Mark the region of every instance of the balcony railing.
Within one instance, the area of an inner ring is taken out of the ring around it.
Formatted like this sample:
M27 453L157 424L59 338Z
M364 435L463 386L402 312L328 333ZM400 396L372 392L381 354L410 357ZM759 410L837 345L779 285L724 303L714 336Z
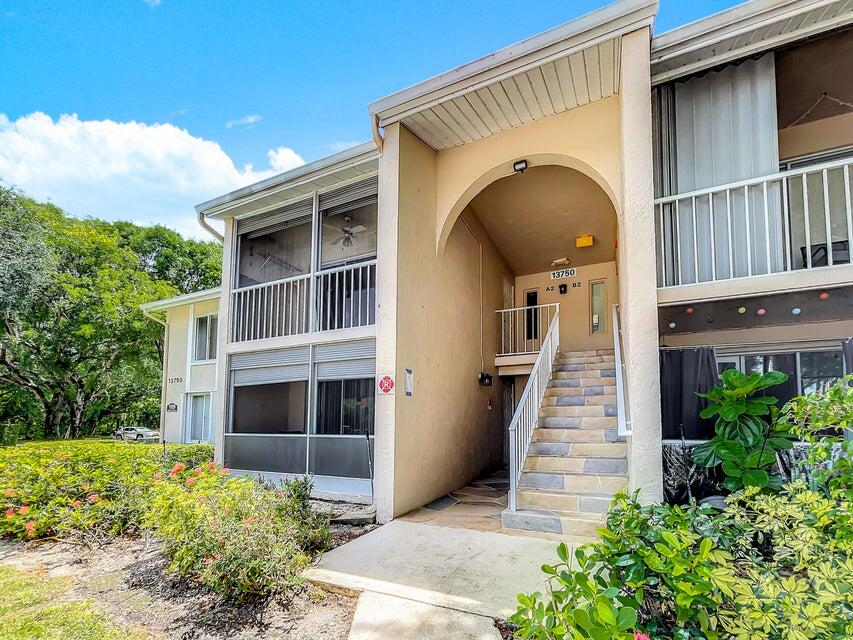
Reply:
M320 271L313 276L308 274L237 289L231 293L231 343L281 337L320 331L375 325L376 289L376 259L366 262ZM313 295L314 314L310 313ZM312 276L314 281L313 291L311 286Z
M853 243L853 214L850 179L852 157L786 171L771 175L655 199L658 286L667 287L845 264L850 263L850 248Z
M539 353L541 346L553 318L557 314L559 305L555 303L549 304L497 310L499 326L499 343L497 347L496 357L523 355L530 355Z

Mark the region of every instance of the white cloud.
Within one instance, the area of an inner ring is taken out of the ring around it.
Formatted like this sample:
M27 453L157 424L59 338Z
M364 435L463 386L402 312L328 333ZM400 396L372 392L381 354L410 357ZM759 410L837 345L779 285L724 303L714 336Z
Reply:
M231 128L235 126L250 126L256 124L262 120L261 116L257 114L251 114L242 118L234 120L231 120L226 123L226 128Z
M361 144L361 142L357 141L338 141L327 145L332 153L336 153L341 152Z
M251 164L239 168L216 142L193 136L186 130L170 124L151 124L102 120L81 120L75 115L64 115L55 120L43 113L35 112L12 121L0 112L0 179L19 188L36 199L51 201L74 215L90 215L111 220L124 219L144 224L162 223L187 235L204 238L206 234L195 222L194 205L203 201L303 164L301 157L291 149L283 146L268 151L269 167L257 171Z

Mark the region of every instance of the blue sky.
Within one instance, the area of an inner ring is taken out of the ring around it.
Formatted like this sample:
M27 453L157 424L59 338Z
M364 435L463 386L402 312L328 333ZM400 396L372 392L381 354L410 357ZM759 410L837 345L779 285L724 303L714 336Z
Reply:
M191 222L191 205L255 179L310 161L371 136L365 105L383 96L607 4L606 0L453 1L344 3L324 2L242 2L206 0L131 0L95 2L0 1L0 177L39 198L48 198L76 214L167 223L184 233L198 235ZM734 5L735 0L662 0L656 28L659 33ZM77 165L66 175L55 175L69 164ZM174 176L172 188L161 174Z

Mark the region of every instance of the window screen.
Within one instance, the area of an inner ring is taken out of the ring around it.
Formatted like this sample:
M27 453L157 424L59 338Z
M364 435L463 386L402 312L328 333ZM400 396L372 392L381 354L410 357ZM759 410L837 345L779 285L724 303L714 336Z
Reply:
M240 386L234 388L234 395L232 417L232 432L248 434L306 434L307 414L307 380L281 383Z
M305 274L310 271L311 240L311 223L309 218L290 222L287 227L268 233L256 232L240 236L238 272L238 287L244 287L283 279Z
M321 242L321 268L327 268L368 259L375 257L377 249L377 222L378 204L374 198L373 201L351 209L339 207L330 211L324 211L322 215Z
M810 393L823 392L843 377L843 359L841 350L840 351L802 352L800 358L802 394Z
M364 379L322 381L318 382L317 433L327 435L372 435L374 419L374 378L362 378Z

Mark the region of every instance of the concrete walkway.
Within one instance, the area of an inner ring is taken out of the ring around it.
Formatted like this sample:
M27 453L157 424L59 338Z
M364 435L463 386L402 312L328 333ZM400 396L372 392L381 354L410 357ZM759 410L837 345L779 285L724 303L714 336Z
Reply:
M367 592L488 618L509 616L516 610L518 593L544 590L546 577L539 571L542 564L556 562L556 543L550 540L395 520L324 555L319 563L305 572L308 579L324 587L353 594ZM398 639L404 637L387 635Z

